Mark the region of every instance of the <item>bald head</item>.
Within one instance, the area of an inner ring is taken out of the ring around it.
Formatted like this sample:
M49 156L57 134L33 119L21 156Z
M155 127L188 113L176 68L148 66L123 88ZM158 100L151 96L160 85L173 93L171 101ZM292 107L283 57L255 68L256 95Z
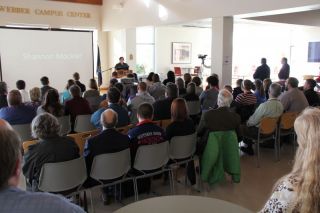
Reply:
M6 121L2 119L0 119L0 129L2 129L13 130L10 124Z
M17 90L11 90L8 95L7 97L9 106L17 106L21 104L22 104L22 97L19 91Z
M118 115L115 111L111 109L108 109L104 111L101 115L101 123L104 129L115 128L117 124L118 120Z

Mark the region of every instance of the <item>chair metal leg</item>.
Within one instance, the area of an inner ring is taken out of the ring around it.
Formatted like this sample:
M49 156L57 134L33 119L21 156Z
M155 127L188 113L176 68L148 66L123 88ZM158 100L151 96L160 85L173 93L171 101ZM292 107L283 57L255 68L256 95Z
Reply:
M92 190L90 189L89 191L90 197L91 211L91 213L94 213L94 208L93 201Z
M293 153L295 156L296 148L296 135L297 134L293 133Z
M257 157L257 168L260 168L260 136L256 142Z
M138 192L139 194L137 184L137 179L135 178L133 179L134 191L135 197L135 201L138 201Z
M171 191L172 196L175 192L174 179L174 177L173 172L171 168L169 171L169 179Z

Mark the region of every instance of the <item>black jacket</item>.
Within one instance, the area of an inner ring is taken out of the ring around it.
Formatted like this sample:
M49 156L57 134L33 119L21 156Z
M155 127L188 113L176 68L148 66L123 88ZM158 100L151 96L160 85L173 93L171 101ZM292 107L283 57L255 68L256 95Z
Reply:
M263 64L257 68L253 76L254 79L260 79L262 81L267 78L270 78L270 69L268 65L267 64Z
M82 93L86 91L86 86L79 81L75 81L75 84L80 87Z
M283 65L278 74L278 78L282 80L287 80L289 78L290 72L290 66L287 64L283 64Z
M157 101L153 104L154 110L154 120L159 120L170 119L171 117L171 104L174 99L175 98L167 98L163 100L159 100Z
M309 89L309 90L304 91L304 93L308 102L310 106L319 106L320 104L320 99L318 94L313 89Z

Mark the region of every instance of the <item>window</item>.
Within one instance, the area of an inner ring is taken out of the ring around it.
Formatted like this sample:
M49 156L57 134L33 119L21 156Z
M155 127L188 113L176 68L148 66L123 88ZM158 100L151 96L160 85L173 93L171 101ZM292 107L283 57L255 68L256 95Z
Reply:
M155 31L154 27L138 27L136 30L136 72L139 74L143 75L150 72L154 72L155 68Z

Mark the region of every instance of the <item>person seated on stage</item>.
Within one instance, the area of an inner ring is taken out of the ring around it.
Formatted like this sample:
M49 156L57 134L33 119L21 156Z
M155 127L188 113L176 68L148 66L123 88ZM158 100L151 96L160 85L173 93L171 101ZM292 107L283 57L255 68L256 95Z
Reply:
M33 107L36 111L41 104L40 97L41 93L40 88L36 87L35 87L29 90L30 99L30 102L26 103L26 105Z
M286 82L286 89L287 91L282 94L280 98L280 100L284 108L284 111L289 112L300 112L304 110L305 108L309 106L308 100L306 98L303 92L298 89L299 82L298 79L297 79L293 77L289 77Z
M66 100L65 109L65 114L68 115L70 114L71 120L71 127L72 131L73 131L75 120L77 115L84 115L91 114L91 110L89 104L87 100L81 97L81 90L79 86L75 85L74 85L70 87L70 92L73 98L67 101Z
M16 86L19 91L20 92L22 97L22 101L23 103L30 102L30 98L28 93L25 89L26 86L25 81L21 80L19 80L16 82Z
M129 65L126 63L124 63L124 57L120 57L119 59L119 63L115 65L115 69L118 70L129 70Z
M319 192L320 190L319 185L320 180L318 177L320 173L319 160L320 162L319 148L320 138L319 134L320 116L320 109L310 108L312 109L305 109L299 117L295 120L294 127L297 137L298 148L297 149L293 165L291 171L280 179L277 182L273 188L273 192L263 208L260 212L284 213L303 212L307 212L311 213L320 211L319 202Z
M87 173L88 171L88 178L90 175L91 167L95 156L102 154L119 152L129 148L129 137L119 132L115 129L117 125L118 119L118 114L114 110L110 109L106 109L101 115L100 121L103 128L103 131L99 134L95 136L88 139L85 145L84 151L84 155L86 163ZM89 177L85 185L94 185L95 181Z
M183 75L183 79L185 84L185 88L186 88L188 84L192 81L192 77L190 73L186 73Z
M182 97L188 102L189 100L190 102L193 101L199 101L199 97L196 93L196 84L192 82L190 82L187 86L186 93L187 94Z
M170 71L167 72L167 79L164 80L163 83L166 87L167 83L172 82L170 83L175 83L175 76L174 72L170 70Z
M62 93L61 99L60 102L64 105L66 101L71 99L72 98L71 94L69 90L71 86L75 84L74 80L70 79L69 79L65 88Z
M4 82L0 82L0 109L4 107L7 107L8 106L7 97L8 90L7 88L7 84Z
M153 113L154 111L152 105L148 103L144 103L139 106L137 113L137 117L139 122L135 127L130 130L129 129L128 135L130 139L131 158L134 162L136 152L139 146L147 145L156 144L163 142L166 140L164 131L161 127L157 125L152 122L153 118Z
M255 85L255 90L254 95L255 95L257 100L257 104L260 104L265 102L266 101L266 97L262 81L258 79L256 79L254 83Z
M65 111L63 105L60 104L59 100L59 96L58 92L54 89L50 89L46 94L42 105L38 107L37 112L38 115L45 112L49 113L57 117L60 117L64 115L65 113Z
M43 100L45 95L48 90L53 89L55 88L50 87L49 84L49 78L46 76L45 76L40 79L42 86L40 89L41 91L41 101Z
M81 93L84 93L86 90L86 86L79 81L80 80L80 76L78 72L76 72L73 74L73 78L76 85L80 87L81 91Z
M85 213L80 207L73 204L66 199L60 196L52 194L39 192L29 192L19 189L18 185L21 183L20 178L22 160L21 149L21 143L19 136L15 133L7 122L0 120L0 166L1 170L0 175L0 213L12 213L10 212L20 213L25 212L40 213L44 212L49 213L67 213L71 212L76 213ZM59 153L65 151L59 149Z
M147 91L147 84L144 82L140 82L138 85L138 92L134 98L133 99L129 99L127 103L128 108L131 113L130 117L131 123L137 123L138 121L137 116L137 112L140 104L144 103L148 103L152 104L156 101L155 100Z
M195 76L192 80L192 82L196 84L196 95L199 96L200 96L203 91L203 89L201 85L202 83L201 78L197 76Z
M176 85L172 83L168 83L166 87L165 95L166 97L165 99L156 101L153 105L154 111L154 120L159 120L170 119L171 117L171 105L173 100L178 97L178 89Z
M177 85L178 89L179 97L181 97L185 95L186 94L186 90L185 85L183 79L179 77L178 79L177 77L175 84Z
M201 93L200 98L202 109L204 111L208 111L206 110L212 109L216 107L217 99L219 91L217 88L219 84L219 81L217 77L213 76L209 76L207 79L208 84L209 88Z
M108 104L107 108L113 109L118 115L118 120L117 127L122 127L128 125L130 122L129 115L128 117L128 112L125 108L120 105L121 97L120 91L115 87L113 87L108 90L107 101L108 99ZM107 109L105 108L100 108L100 109L93 113L91 117L91 123L96 127L101 129L102 128L100 120L101 116L101 114Z
M243 93L243 91L241 87L243 82L243 79L238 79L236 82L236 86L233 90L233 99L235 100L238 95Z
M311 79L307 79L305 82L304 87L304 93L307 100L310 106L319 106L320 104L320 99L318 93L314 91L314 87L315 88L317 84L315 80Z
M5 120L11 124L11 125L24 124L29 124L36 115L36 111L33 107L25 105L22 102L22 98L20 92L17 90L11 90L8 95L7 98L8 103L9 107L4 107L0 109L0 118Z
M252 137L256 138L258 136L259 126L262 119L266 117L275 118L279 117L282 115L283 111L283 106L279 100L278 99L281 93L281 87L278 83L274 83L270 85L269 94L269 100L259 105L259 106L254 113L249 119L246 124L241 126L241 131L244 137L249 136L247 137ZM252 141L249 141L251 140L245 138L243 142L247 144L247 147L241 147L241 151L250 155L254 154L252 146Z
M160 100L165 98L165 92L166 86L165 86L160 82L160 78L158 74L154 74L152 78L153 84L149 87L149 91L150 95L154 97L156 101Z
M228 131L233 130L237 132L237 135L239 135L239 128L241 121L240 116L236 113L231 111L230 107L233 100L233 94L225 89L220 90L218 95L217 102L218 108L209 110L203 113L201 117L200 122L197 129L197 135L201 138L198 144L197 151L201 156L206 146L209 133L213 131Z
M75 159L79 157L79 148L75 142L71 138L67 137L59 136L61 127L57 118L52 115L48 113L42 113L34 118L31 125L32 132L33 138L38 138L38 142L34 145L29 146L28 151L24 157L25 162L23 168L23 172L27 180L28 186L32 186L33 189L37 189L37 187L42 167L45 163L50 163L67 161Z

